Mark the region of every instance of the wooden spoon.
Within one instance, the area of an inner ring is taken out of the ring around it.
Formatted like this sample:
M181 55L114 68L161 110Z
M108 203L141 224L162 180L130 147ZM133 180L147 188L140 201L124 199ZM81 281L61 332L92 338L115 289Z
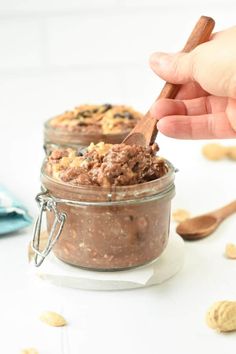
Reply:
M138 123L130 133L123 141L123 143L131 145L134 144L143 146L147 146L153 144L157 135L157 129L156 125L157 121L151 115L149 110L146 114ZM211 17L201 16L194 28L184 47L183 52L189 52L200 44L205 42L209 40L211 34L215 24L215 22ZM160 98L175 98L179 90L181 85L173 84L166 82L157 100Z
M221 208L209 213L196 217L188 219L182 222L177 226L176 231L183 239L188 240L196 240L201 239L209 235L215 231L222 221L232 214L236 212L236 201L234 201L229 204Z

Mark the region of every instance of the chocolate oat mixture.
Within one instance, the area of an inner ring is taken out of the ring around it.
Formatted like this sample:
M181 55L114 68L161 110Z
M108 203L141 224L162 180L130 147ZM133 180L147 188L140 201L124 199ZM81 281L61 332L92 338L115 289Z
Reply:
M105 104L101 105L83 105L76 107L72 110L58 116L57 116L50 121L50 126L56 129L67 130L65 131L84 133L95 133L97 134L102 133L104 134L117 133L130 130L136 125L138 120L142 118L142 114L136 111L129 107L122 105L118 105Z
M53 151L48 158L46 167L46 171L50 176L67 183L75 185L91 185L107 187L113 186L122 186L133 185L142 183L157 179L166 174L168 169L163 159L157 156L158 146L155 144L149 147L144 147L135 145L117 144L105 144L101 142L96 145L92 144L83 152L70 149L58 149Z

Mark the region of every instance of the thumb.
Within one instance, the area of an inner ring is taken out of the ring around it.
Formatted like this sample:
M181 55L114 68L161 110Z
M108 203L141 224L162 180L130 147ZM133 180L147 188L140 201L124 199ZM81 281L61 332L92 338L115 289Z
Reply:
M150 65L153 71L164 80L173 83L179 84L183 84L193 80L193 56L191 52L189 53L178 53L174 54L160 53L153 53L150 58Z

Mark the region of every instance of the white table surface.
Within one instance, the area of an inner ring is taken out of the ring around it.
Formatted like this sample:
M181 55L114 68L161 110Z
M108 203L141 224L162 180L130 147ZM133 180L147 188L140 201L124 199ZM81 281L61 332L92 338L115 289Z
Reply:
M236 242L236 215L232 215L210 238L194 243L186 243L186 255L185 264L181 272L164 284L143 289L116 292L72 290L33 281L29 274L29 267L27 261L27 246L31 236L31 229L0 238L0 280L1 284L0 299L0 353L9 354L20 353L20 349L26 347L36 347L40 354L90 354L94 353L111 354L130 353L141 354L145 353L152 354L160 353L195 354L212 352L216 354L229 353L235 345L235 333L225 335L216 333L205 325L205 313L212 303L219 300L236 300L236 261L226 259L223 254L226 242ZM179 170L176 176L176 195L173 201L172 209L183 208L187 209L194 215L217 208L236 198L236 162L229 161L213 162L206 161L201 154L201 148L205 141L178 141L158 135L158 141L161 148L160 153L172 161ZM1 162L0 182L7 186L18 198L22 199L32 215L36 216L37 208L33 198L40 189L39 170L43 154L41 147L42 143L42 116L42 111L35 112L36 119L29 120L33 109L31 105L30 111L25 110L26 119L18 120L12 116L7 122L2 118L0 122ZM70 324L65 328L51 328L41 323L38 318L43 310L55 310L64 315ZM221 143L234 144L233 139Z
M125 0L120 1L100 0L19 1L3 0L0 4L1 15L0 32L1 53L0 60L0 183L9 188L28 208L34 218L38 213L34 197L40 189L39 172L43 157L42 142L42 125L46 119L77 104L86 102L97 103L102 102L126 103L145 112L156 97L163 84L148 68L148 55L155 50L177 51L181 48L199 15L206 14L216 19L217 31L235 24L235 1L189 1ZM236 260L227 260L223 255L226 242L236 242L236 214L224 222L210 238L194 243L186 243L185 267L174 277L161 285L143 289L116 292L73 290L33 281L29 274L29 266L27 260L27 248L32 232L31 227L15 235L0 236L0 354L18 354L22 348L35 347L42 354L177 354L234 353L236 334L217 334L205 325L205 313L212 303L219 300L236 300ZM229 161L213 162L206 161L201 154L201 147L207 141L177 141L159 135L160 153L174 163L179 170L176 176L176 194L171 208L185 208L195 215L218 208L236 198L236 162ZM38 320L40 313L48 309L62 313L70 324L63 328L48 327ZM235 140L221 142L236 145Z

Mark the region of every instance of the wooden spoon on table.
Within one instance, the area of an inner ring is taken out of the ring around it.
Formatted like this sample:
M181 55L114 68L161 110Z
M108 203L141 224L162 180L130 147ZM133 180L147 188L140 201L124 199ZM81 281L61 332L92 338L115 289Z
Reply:
M131 145L134 144L143 146L147 146L153 144L155 140L158 131L156 125L157 121L151 115L149 110L146 114L138 123L130 133L123 141L123 143ZM200 44L205 42L209 40L211 34L215 24L215 22L211 17L201 16L194 28L184 47L183 52L189 52ZM175 98L179 90L181 85L173 84L166 82L157 100L160 98Z
M236 200L225 206L212 212L196 217L188 219L182 222L177 226L176 231L183 239L188 240L198 240L203 238L213 233L223 220L224 220L229 216L234 213L236 213Z

